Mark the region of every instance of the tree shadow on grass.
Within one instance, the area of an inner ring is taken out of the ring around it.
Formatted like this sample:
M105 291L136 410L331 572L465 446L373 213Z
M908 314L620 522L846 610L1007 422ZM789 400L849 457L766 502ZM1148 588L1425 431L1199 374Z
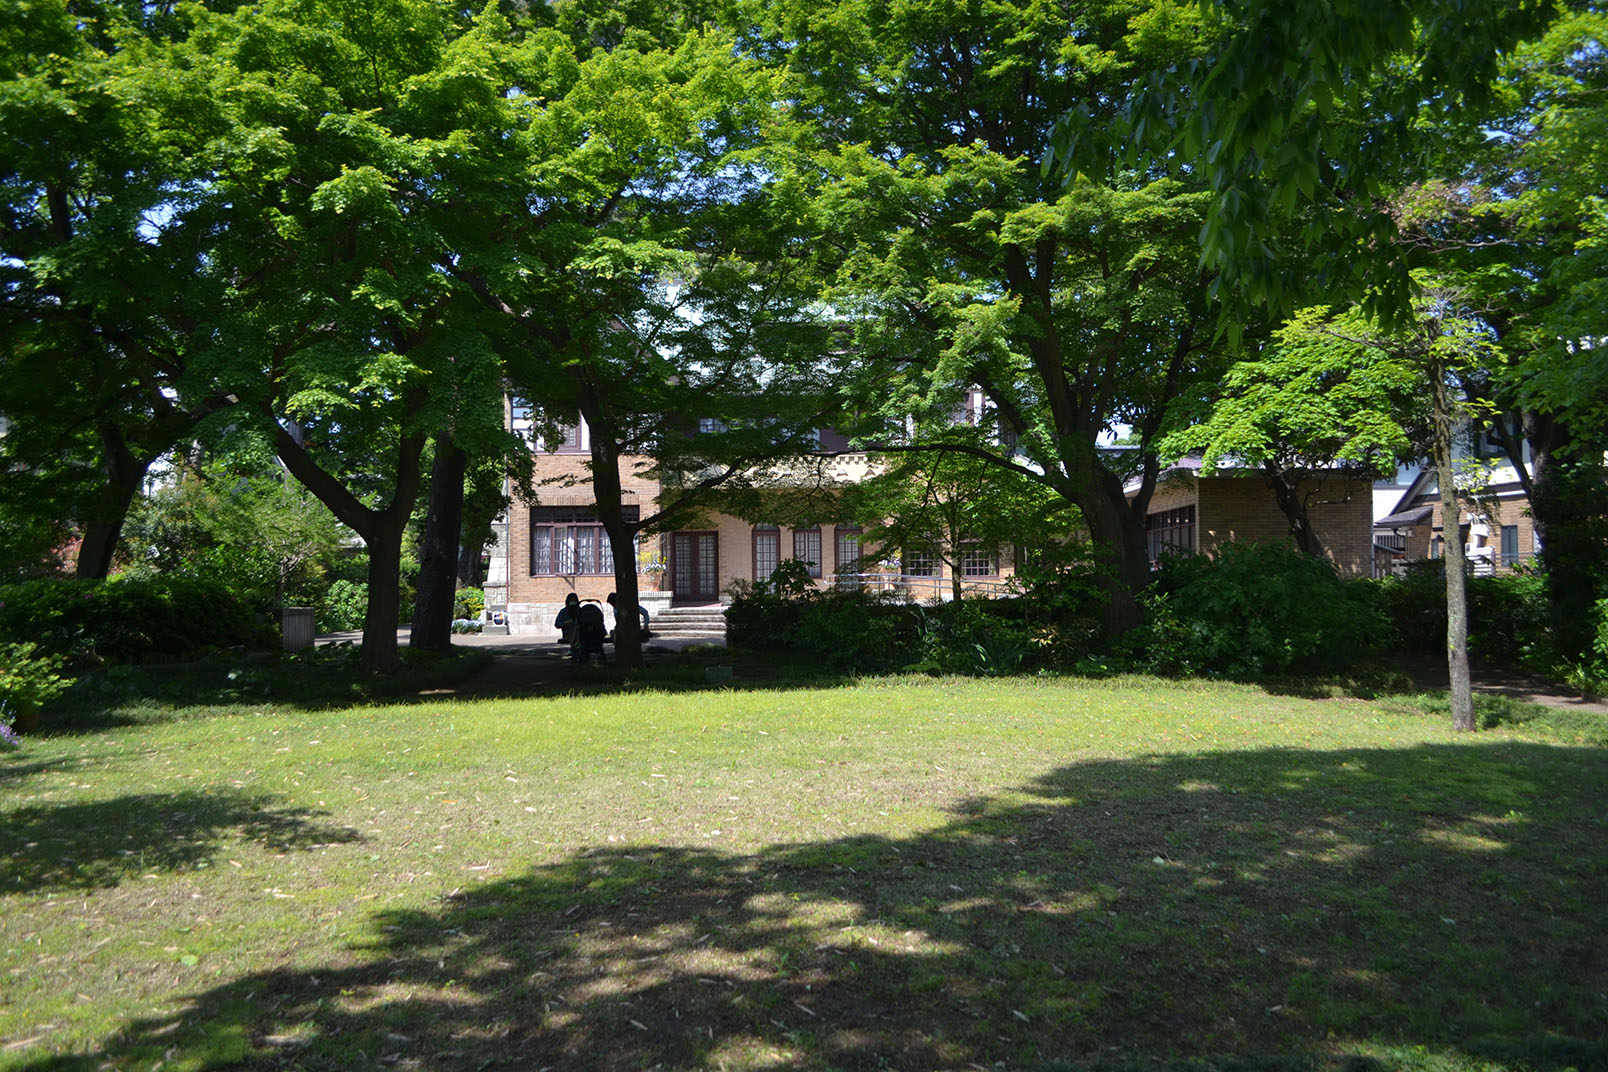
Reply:
M0 811L0 893L79 890L116 887L127 879L153 872L174 872L208 866L226 843L252 842L280 852L362 840L354 829L319 822L324 813L278 806L266 795L213 790L126 795L89 803L22 807Z
M679 844L597 848L444 898L431 910L376 913L367 940L310 970L264 970L195 994L176 1014L132 1021L95 1052L37 1064L50 1070L145 1065L167 1054L238 1067L554 1068L1047 1068L1059 1063L1135 1067L1209 1059L1212 1068L1465 1067L1468 1059L1539 1071L1608 1069L1601 1028L1608 1010L1608 857L1602 801L1608 751L1505 744L1323 752L1271 751L1082 762L1056 769L1017 792L966 801L937 829L903 838L857 836L736 854Z

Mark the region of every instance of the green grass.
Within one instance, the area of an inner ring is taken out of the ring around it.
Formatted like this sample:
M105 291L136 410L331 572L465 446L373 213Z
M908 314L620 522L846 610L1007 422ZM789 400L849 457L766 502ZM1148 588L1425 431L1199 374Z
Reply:
M1495 728L1460 738L1422 701L1277 696L1251 686L1142 680L913 680L819 686L599 693L475 702L422 699L391 707L225 706L36 739L0 765L0 1067L97 1068L966 1068L1139 1067L1603 1070L1608 1067L1608 840L1602 800L1608 769L1602 725L1486 711Z

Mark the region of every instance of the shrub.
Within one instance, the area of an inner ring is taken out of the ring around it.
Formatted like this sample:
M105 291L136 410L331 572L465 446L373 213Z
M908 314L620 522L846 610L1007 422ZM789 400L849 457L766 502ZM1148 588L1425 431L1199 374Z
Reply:
M66 661L64 655L43 653L36 643L0 643L0 720L24 730L30 729L36 722L42 709L72 684L69 678L62 676Z
M1148 597L1147 623L1124 639L1124 650L1132 661L1147 669L1169 673L1212 673L1232 676L1341 671L1378 646L1387 627L1368 587L1342 582L1328 562L1279 544L1229 543L1213 558L1182 556L1171 559L1159 573L1154 591Z
M366 583L341 579L332 582L316 615L317 627L320 632L335 632L362 628L367 611L368 591Z
M1477 657L1502 662L1523 664L1544 672L1556 661L1547 625L1549 609L1544 576L1530 569L1469 579L1467 589L1470 652ZM1444 559L1414 563L1403 576L1372 582L1377 594L1377 604L1393 630L1393 647L1406 653L1444 657L1447 627Z
M240 645L269 646L273 640L270 624L219 584L199 578L164 576L110 579L106 581L40 580L0 588L0 641L36 643L41 653L64 657L67 667L76 668L103 662L127 662L142 659L188 657L216 647Z
M455 619L478 619L485 608L485 597L482 589L470 587L465 587L456 591L453 615Z

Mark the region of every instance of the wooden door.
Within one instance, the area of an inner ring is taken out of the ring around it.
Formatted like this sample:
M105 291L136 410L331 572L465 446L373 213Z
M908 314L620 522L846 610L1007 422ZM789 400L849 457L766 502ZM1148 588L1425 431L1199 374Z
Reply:
M718 601L718 541L716 532L677 532L672 534L670 570L671 586L674 603L708 603Z

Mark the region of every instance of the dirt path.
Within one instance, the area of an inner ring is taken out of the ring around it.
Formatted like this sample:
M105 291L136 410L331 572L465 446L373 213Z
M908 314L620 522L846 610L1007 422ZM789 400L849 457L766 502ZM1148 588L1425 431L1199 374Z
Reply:
M1560 684L1518 671L1475 663L1470 667L1476 693L1508 697L1515 700L1561 710L1571 710L1608 715L1608 701L1598 697L1585 696ZM1403 669L1424 689L1445 690L1449 689L1449 675L1444 661L1422 660L1403 664Z

